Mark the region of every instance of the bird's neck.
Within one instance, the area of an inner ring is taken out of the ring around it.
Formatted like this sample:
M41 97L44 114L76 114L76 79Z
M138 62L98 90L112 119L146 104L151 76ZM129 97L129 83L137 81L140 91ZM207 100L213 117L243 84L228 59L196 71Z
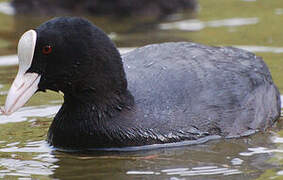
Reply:
M84 92L83 94L79 95L65 94L64 97L64 104L68 105L69 108L76 109L82 111L88 110L89 108L94 110L100 113L111 113L111 111L121 111L124 109L131 109L134 104L134 98L130 92L129 90L125 90L122 92L115 92L96 94L96 92L90 91ZM79 108L79 107L83 107L84 108Z
M111 131L117 129L124 129L121 125L119 117L125 113L129 114L134 106L134 99L128 90L121 94L117 95L107 98L103 97L104 101L92 101L90 95L88 101L77 100L77 97L73 97L65 94L64 98L64 102L61 108L55 117L49 130L48 137L49 142L56 147L68 148L72 148L76 149L78 148L99 147L106 147L117 146L113 140L115 138L116 134L113 135ZM120 132L115 132L118 137Z

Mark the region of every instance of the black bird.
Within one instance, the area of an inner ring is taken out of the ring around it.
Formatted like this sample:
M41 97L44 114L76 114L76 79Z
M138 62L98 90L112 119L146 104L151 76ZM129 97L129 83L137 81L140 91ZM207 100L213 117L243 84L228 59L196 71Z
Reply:
M25 104L34 93L48 89L64 92L64 103L54 119L48 133L48 142L55 147L67 149L117 148L200 140L211 137L238 137L247 135L260 130L265 130L273 124L280 115L280 94L273 82L269 71L262 59L249 52L231 47L212 47L190 42L168 43L148 45L134 50L121 56L113 43L103 31L85 19L73 17L61 17L47 21L34 30L27 31L21 38L18 45L19 65L19 72L8 94L3 114L10 114Z
M197 0L133 0L83 0L77 1L63 0L57 1L59 0L24 0L12 0L11 3L14 8L18 14L31 14L44 15L68 13L83 13L101 15L129 16L139 16L162 17L170 14L175 13L186 10L187 11L195 11L198 6Z

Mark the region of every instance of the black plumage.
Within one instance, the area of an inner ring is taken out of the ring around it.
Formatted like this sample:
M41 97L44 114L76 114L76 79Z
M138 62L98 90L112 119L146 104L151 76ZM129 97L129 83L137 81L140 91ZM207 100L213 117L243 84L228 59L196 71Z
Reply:
M237 137L270 127L280 115L280 98L278 90L273 82L269 71L262 59L249 52L231 47L212 47L199 44L186 42L157 44L145 46L125 54L121 57L115 46L103 31L84 19L78 18L63 17L53 19L41 25L36 29L37 37L35 52L31 66L28 72L35 72L40 74L39 90L43 91L49 89L64 92L64 103L54 119L48 133L48 142L58 148L79 149L136 146L177 142L188 140L195 140L205 137L216 135L223 137ZM41 48L47 44L52 45L53 49L52 53L47 55L41 53Z

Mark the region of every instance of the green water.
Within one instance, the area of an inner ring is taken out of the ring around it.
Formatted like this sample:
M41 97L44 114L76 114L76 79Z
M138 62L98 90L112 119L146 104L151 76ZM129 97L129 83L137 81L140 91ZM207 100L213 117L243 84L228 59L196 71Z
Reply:
M53 92L36 94L25 107L9 117L0 115L0 178L11 179L127 179L168 179L172 180L197 179L283 179L283 141L282 120L273 128L267 132L258 134L245 138L213 141L203 144L178 148L125 153L98 152L91 154L72 154L59 152L48 146L45 141L47 131L53 117L62 102L62 96ZM198 12L194 13L185 12L172 15L164 19L159 19L155 17L147 17L139 18L95 17L85 16L108 33L120 48L138 47L146 44L173 41L192 41L205 44L236 46L250 50L263 57L269 67L275 81L282 94L283 90L283 1L277 0L257 0L253 1L235 0L199 0L200 7ZM0 13L0 61L7 59L6 55L16 54L17 42L22 33L29 29L34 28L51 17L13 16ZM7 91L17 72L17 65L0 65L0 104L4 103Z

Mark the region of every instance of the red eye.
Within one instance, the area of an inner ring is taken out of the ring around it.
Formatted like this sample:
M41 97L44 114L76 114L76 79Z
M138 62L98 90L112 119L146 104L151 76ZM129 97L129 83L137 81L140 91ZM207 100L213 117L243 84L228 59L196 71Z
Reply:
M51 53L52 51L52 46L48 45L47 45L43 47L42 52L42 53L46 55Z

